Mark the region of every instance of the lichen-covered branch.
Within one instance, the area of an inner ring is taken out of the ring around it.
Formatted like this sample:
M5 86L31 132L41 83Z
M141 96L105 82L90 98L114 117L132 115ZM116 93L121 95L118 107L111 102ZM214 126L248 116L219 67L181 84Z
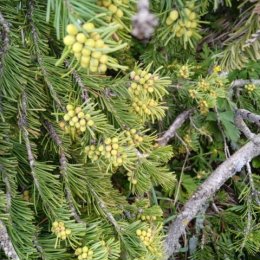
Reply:
M244 120L247 120L255 124L260 127L260 116L253 113L245 109L237 109L236 112L236 114L241 116Z
M197 190L188 201L187 201L182 210L177 216L173 223L169 227L168 234L165 241L165 245L166 259L168 259L173 253L177 252L180 247L179 239L185 231L185 229L191 220L196 217L196 216L203 206L207 200L211 198L229 178L233 176L236 172L240 172L242 168L256 156L260 155L260 135L256 135L252 140L242 147L219 166L206 180Z
M136 14L133 18L132 20L133 24L132 35L139 39L140 40L146 40L150 39L154 32L155 28L158 24L158 20L149 10L149 0L139 0L138 3L137 8L138 10Z
M158 144L162 146L166 145L173 136L174 138L174 136L176 132L183 124L189 117L193 110L191 109L183 112L179 115L177 117L166 132L163 135L163 136L157 139Z
M61 102L58 97L56 92L52 84L49 79L49 75L44 65L44 64L41 52L39 45L39 41L40 41L38 33L35 25L33 20L33 16L34 4L35 6L34 0L30 0L29 2L28 9L28 20L31 27L32 34L34 46L35 46L36 54L37 61L39 65L45 82L53 98L61 110L65 110Z
M236 111L235 118L235 124L242 133L250 140L255 136L255 134L251 132L251 131L245 123L241 115L237 112Z
M4 223L0 220L0 246L4 252L7 257L12 260L20 260L20 259L15 250L10 238L9 237L7 230L7 229Z
M65 180L65 188L66 198L69 205L69 207L74 218L78 223L83 223L78 214L76 209L73 204L73 196L71 191L66 182L67 178L68 180L67 173L68 161L66 157L65 152L62 146L62 142L60 138L56 132L52 124L46 120L44 123L51 137L55 144L59 147L60 151L60 167L61 175Z

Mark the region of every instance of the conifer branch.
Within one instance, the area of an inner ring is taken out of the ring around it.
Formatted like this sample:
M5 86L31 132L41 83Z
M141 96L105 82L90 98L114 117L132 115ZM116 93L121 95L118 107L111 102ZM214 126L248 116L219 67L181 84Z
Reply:
M183 112L179 115L177 117L166 132L164 133L162 137L158 138L157 141L159 145L164 146L168 143L171 138L174 137L174 136L176 132L183 124L188 118L189 118L190 114L194 111L191 109Z
M259 196L259 192L256 190L255 185L253 178L251 167L249 161L246 166L247 168L248 177L251 190L251 194L254 198L258 206L260 206L260 200L258 194Z
M14 247L8 234L7 229L4 223L0 219L0 246L4 252L6 256L12 260L21 260L16 252Z
M11 188L9 180L6 174L5 173L3 180L5 184L6 190L6 212L9 213L11 208L11 202L12 198L11 193Z
M222 126L221 122L220 117L217 106L214 107L215 114L216 112L217 124L222 136L224 144L224 150L226 158L230 157L230 153L227 143L226 138L223 127Z
M211 198L229 178L233 176L236 172L240 172L242 168L256 156L260 155L260 135L256 135L252 140L242 147L230 157L219 166L202 184L192 196L186 203L183 208L183 209L177 216L172 224L170 224L168 233L167 237L165 241L165 245L166 259L168 259L172 254L177 252L180 247L179 240L181 236L185 231L185 229L191 220L196 216L199 211L203 206L207 200Z
M66 197L68 204L68 205L75 220L79 223L83 223L78 214L76 209L73 204L73 196L71 191L67 184L67 181L66 181L68 178L67 173L68 161L66 157L64 149L62 145L62 142L60 138L56 132L53 126L49 121L45 120L45 122L44 123L51 137L54 142L59 148L60 160L60 167L61 175L65 180L65 189Z
M9 39L9 35L10 29L8 23L4 18L1 12L0 13L0 23L2 26L2 34L1 32L2 40L2 46L0 48L0 77L2 74L3 66L3 62L4 56L8 49L10 40Z
M34 181L34 183L39 192L41 191L38 179L35 173L35 160L33 154L28 132L26 128L27 124L27 96L25 92L22 93L21 108L21 114L18 123L20 129L21 129L24 141L26 146L27 154L32 176Z
M86 103L89 99L89 96L87 88L83 82L80 76L75 69L74 71L73 69L72 74L73 78L81 89L82 91L82 98ZM64 63L67 68L70 66L68 61L66 60L65 59Z
M235 80L232 82L228 92L229 98L232 99L235 89L243 87L248 84L260 85L260 80L251 79L249 80L237 79L239 80Z
M44 80L53 98L61 110L65 111L65 109L58 97L58 96L52 84L49 79L49 74L46 69L44 65L44 64L41 51L39 45L40 38L39 37L35 24L33 20L33 13L35 5L35 4L34 0L29 0L28 5L28 12L27 14L29 23L31 27L33 40L34 46L35 46L36 54L37 61L40 67L43 77Z

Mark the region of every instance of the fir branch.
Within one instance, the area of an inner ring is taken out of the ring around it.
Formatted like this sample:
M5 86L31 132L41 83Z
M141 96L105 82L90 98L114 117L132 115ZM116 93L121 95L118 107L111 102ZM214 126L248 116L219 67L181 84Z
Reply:
M81 88L82 92L82 98L86 103L89 99L89 96L87 88L83 82L80 76L75 69L74 71L73 69L72 74L72 75L74 79L80 88ZM70 65L68 61L66 60L65 59L64 63L67 69Z
M58 97L58 96L50 80L49 79L49 72L48 74L46 67L45 69L44 63L39 45L40 38L39 37L35 24L33 20L33 13L35 5L35 4L34 0L30 0L28 3L28 10L27 15L30 26L31 26L33 41L35 47L36 53L35 52L37 60L37 61L40 67L43 77L44 80L47 85L52 96L55 101L61 110L65 111L65 109Z
M34 183L37 189L40 191L40 187L38 179L35 173L35 160L33 155L32 148L30 143L29 136L28 132L26 128L27 124L27 96L25 92L22 93L21 108L21 114L18 123L20 129L21 129L23 137L26 147L28 159L31 171L31 174L34 180Z
M255 199L256 202L259 207L260 205L260 200L258 194L259 196L259 192L256 190L253 178L251 167L249 161L246 166L247 168L248 177L251 190L251 194Z
M158 21L156 17L149 11L149 1L147 0L139 0L138 3L138 7L137 5L138 10L137 14L134 16L132 20L133 24L132 35L139 39L140 40L149 40L154 32L154 28L158 25Z
M243 44L243 48L251 46L252 44L260 38L260 30L257 30L256 32L252 34L250 38L247 40L246 41L244 45Z
M242 147L235 153L225 161L214 171L211 174L205 182L201 184L197 190L184 206L183 210L179 213L173 223L169 227L168 235L165 241L165 245L166 259L167 259L180 248L179 239L185 231L185 229L191 220L195 217L206 201L214 195L225 182L237 172L240 172L242 168L256 156L260 155L260 135L256 135L252 140Z
M4 18L1 12L0 13L0 23L2 26L2 34L1 32L2 40L2 45L0 49L0 76L2 76L3 66L3 62L4 56L6 53L8 49L10 41L9 38L10 29L8 23Z
M11 193L11 186L8 178L6 174L5 173L3 180L5 184L6 190L6 212L9 213L11 208L11 202L12 198Z
M6 256L10 258L12 260L20 260L20 259L15 250L10 238L8 234L7 229L4 223L0 220L0 246L4 252Z
M222 126L221 122L220 117L217 106L214 107L215 114L216 112L217 124L222 136L224 144L224 150L226 158L229 158L230 157L230 153L227 143L226 138L223 127Z
M243 87L248 84L260 85L260 80L256 79L245 80L243 79L237 79L232 82L230 87L228 93L229 98L232 99L233 95L234 95L235 89Z
M190 114L194 111L191 109L183 112L179 115L177 117L166 132L164 133L162 137L158 138L157 141L159 145L164 146L168 143L171 138L175 136L176 132L183 124L188 118L189 118Z
M60 138L56 132L53 126L49 121L45 120L45 122L44 123L51 137L55 144L59 147L60 160L60 167L61 175L65 180L65 189L66 197L71 213L75 220L79 223L83 223L78 214L76 209L73 204L73 196L71 191L67 184L66 180L68 179L67 174L68 161L66 157L64 149L62 145L62 142Z

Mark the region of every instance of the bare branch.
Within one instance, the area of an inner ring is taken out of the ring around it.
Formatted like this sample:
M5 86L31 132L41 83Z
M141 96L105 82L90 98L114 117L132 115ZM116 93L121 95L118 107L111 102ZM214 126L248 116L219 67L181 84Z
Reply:
M240 115L244 120L247 120L251 122L256 124L256 125L260 127L260 116L253 113L245 109L237 109L236 112L236 114Z
M12 196L11 187L7 174L4 174L4 176L3 180L5 184L6 190L6 212L9 213L11 208L11 204Z
M73 196L71 191L67 183L68 178L67 173L68 160L67 160L64 149L62 146L62 142L60 138L56 132L53 126L49 121L45 120L44 124L50 135L55 144L60 148L60 166L61 176L64 178L65 182L65 189L66 197L69 207L74 218L78 223L83 223L78 214L76 209L73 204Z
M189 117L193 110L191 109L183 112L179 115L177 117L170 127L169 128L163 135L163 136L157 139L158 144L162 146L166 145L173 136L174 138L174 136L176 132L183 124Z
M235 117L235 124L246 137L250 140L255 136L248 127L245 123L242 117L239 113L236 112Z
M7 229L4 223L0 220L0 246L4 252L6 256L12 260L21 260L16 252L14 247L8 234Z
M158 20L149 10L149 0L139 0L138 3L138 7L137 5L138 10L137 14L132 18L133 26L132 35L139 39L140 40L145 40L145 41L151 38L152 34L154 33L154 29L158 24Z
M74 71L73 69L72 74L72 75L74 79L80 88L81 88L82 92L82 99L86 102L88 101L89 97L87 88L83 82L80 76L75 69ZM67 68L70 66L69 62L66 60L65 59L64 63Z
M166 259L168 259L173 253L177 252L180 246L179 239L184 232L186 227L190 221L194 218L203 206L208 199L212 197L219 188L231 177L237 172L240 172L242 168L256 156L260 155L260 135L256 135L252 140L242 147L235 153L220 165L208 178L197 190L184 206L183 210L179 213L173 223L169 227L168 235L165 241L165 245Z

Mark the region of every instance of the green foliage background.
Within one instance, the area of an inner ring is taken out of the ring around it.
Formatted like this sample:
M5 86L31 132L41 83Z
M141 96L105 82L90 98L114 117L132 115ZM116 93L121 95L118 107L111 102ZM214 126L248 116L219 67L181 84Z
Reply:
M159 24L150 40L143 42L131 36L131 18L137 12L135 1L113 1L124 13L123 17L116 17L98 1L68 0L0 0L1 45L0 52L0 232L5 225L9 238L20 259L42 259L49 260L80 259L75 253L76 249L86 246L93 251L93 256L85 259L101 260L132 259L163 259L164 250L163 243L170 223L181 210L184 203L215 168L247 141L235 125L234 116L236 108L244 108L259 115L260 90L256 83L248 88L252 81L260 78L259 57L260 53L259 30L260 1L207 0L199 1L150 0L150 10L157 17ZM259 259L260 240L259 215L260 162L258 157L252 161L252 179L245 169L223 186L189 226L181 240L182 248L175 258L196 260L213 259L225 260L246 259ZM79 27L86 22L92 22L107 45L110 62L105 73L94 73L82 67L64 45L63 41L68 23ZM67 130L63 125L68 103L79 107L93 119L94 127L89 126L82 134ZM191 37L184 35L178 38L175 24L167 25L166 20L173 9L178 11L181 19L187 20L185 9L190 5L196 14L197 24ZM120 153L126 155L125 161L121 164L98 154L98 159L89 156L88 150L103 145L110 138L118 138ZM160 146L157 141L179 114L191 108L193 112L166 146ZM153 92L136 93L130 90L136 80L132 78L131 71L150 73L155 80ZM62 222L71 232L63 241L54 231L53 224L57 222ZM138 114L133 105L137 101L151 108L150 113ZM15 259L2 244L0 243L0 259ZM137 233L150 230L152 239L148 246ZM142 138L141 144L136 144L126 133L132 129ZM248 80L247 84L231 90L231 82L238 79ZM259 129L250 124L256 134ZM149 106L151 100L157 104Z

